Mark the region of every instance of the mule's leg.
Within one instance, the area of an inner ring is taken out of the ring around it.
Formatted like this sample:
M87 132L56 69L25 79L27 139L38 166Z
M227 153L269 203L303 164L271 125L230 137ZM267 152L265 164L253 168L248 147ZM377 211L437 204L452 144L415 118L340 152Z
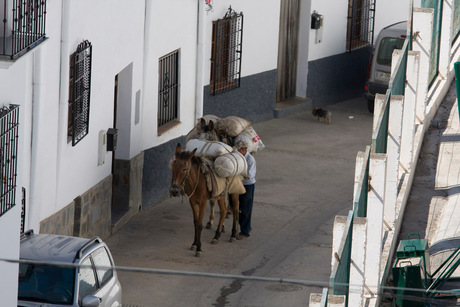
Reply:
M238 232L239 220L239 194L231 194L230 197L231 197L232 209L233 218L232 231L230 241L231 242L235 241Z
M196 210L196 215L194 211L195 218L194 223L195 221L195 237L196 247L195 256L200 256L202 252L201 247L201 234L203 227L203 220L206 209L207 200L205 199L204 199L195 206Z
M217 244L223 230L223 225L225 220L226 214L226 204L225 197L222 198L218 200L218 201L220 212L219 222L216 230L215 235L211 243L213 244Z
M206 229L211 229L213 224L214 218L214 214L215 200L211 200L209 201L210 205L210 211L209 220L206 226Z
M195 250L195 255L198 256L202 253L201 247L201 234L203 226L202 225L202 217L200 220L200 203L195 201L196 202L192 202L190 199L190 204L193 212L194 230L194 240L191 247L191 250Z
M190 205L193 213L194 231L194 240L191 246L191 250L196 250L199 239L198 241L198 230L197 228L198 224L199 210L198 205L193 203L190 200Z
M227 209L226 218L229 218L232 213L232 203L231 199L230 194L227 194L225 198L226 200L227 205Z

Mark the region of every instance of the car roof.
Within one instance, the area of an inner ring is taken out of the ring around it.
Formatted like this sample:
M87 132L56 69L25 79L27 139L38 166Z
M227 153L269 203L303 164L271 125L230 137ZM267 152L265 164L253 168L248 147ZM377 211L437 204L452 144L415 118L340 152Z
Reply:
M49 234L39 234L27 233L21 238L20 249L20 259L36 260L58 262L73 263L80 250L86 246L91 245L95 238L91 239Z
M384 37L392 36L397 37L401 35L405 35L407 30L407 21L400 21L402 22L395 23L388 26L382 29L379 34L379 37L386 36Z

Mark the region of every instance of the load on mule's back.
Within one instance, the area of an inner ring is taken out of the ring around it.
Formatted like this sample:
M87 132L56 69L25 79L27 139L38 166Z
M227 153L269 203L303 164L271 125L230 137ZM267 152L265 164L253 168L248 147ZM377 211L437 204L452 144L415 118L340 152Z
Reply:
M203 220L206 209L207 200L217 200L220 208L220 219L212 243L217 243L223 230L226 213L226 198L229 193L231 197L233 218L232 232L230 241L235 240L237 235L238 219L238 195L246 192L239 176L244 176L246 171L246 161L242 155L231 147L236 137L249 137L252 143L257 144L255 150L264 148L263 144L248 122L247 126L233 127L221 123L219 131L219 117L208 115L200 119L198 123L188 134L186 147L183 152L181 145L177 145L174 158L171 163L172 175L172 181L169 195L176 197L181 196L188 198L193 212L195 235L191 248L196 250L195 256L201 255L201 233L203 226ZM246 120L235 117L240 123ZM240 136L244 130L248 136ZM213 217L213 210L211 210L210 222ZM224 119L231 122L233 119ZM213 208L213 201L210 207Z

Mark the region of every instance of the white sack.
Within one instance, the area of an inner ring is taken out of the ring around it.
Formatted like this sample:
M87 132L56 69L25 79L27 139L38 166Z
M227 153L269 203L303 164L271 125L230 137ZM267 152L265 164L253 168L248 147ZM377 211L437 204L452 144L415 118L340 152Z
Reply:
M239 135L235 137L234 142L234 144L238 144L239 142L244 141L244 143L248 145L248 146L247 150L251 153L255 153L258 151L256 150L261 150L265 148L265 146L260 138L252 126L248 126L250 127L245 128Z
M224 154L232 152L232 147L221 142L209 141L198 139L191 139L186 143L185 150L191 152L196 148L197 150L194 156L203 157L208 157L215 158Z
M225 154L216 158L214 162L214 169L217 175L221 177L233 177L241 175L242 176L247 176L247 162L243 155L237 151Z

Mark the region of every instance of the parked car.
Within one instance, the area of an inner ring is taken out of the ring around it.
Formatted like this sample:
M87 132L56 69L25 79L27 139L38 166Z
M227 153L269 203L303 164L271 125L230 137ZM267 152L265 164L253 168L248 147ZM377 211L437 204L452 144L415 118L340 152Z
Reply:
M91 239L47 234L35 234L30 230L21 236L20 249L20 259L28 262L19 264L18 306L84 306L88 307L107 306L121 306L121 286L114 266L114 262L108 247L98 236Z
M375 42L374 47L369 60L367 79L365 85L365 94L369 110L372 114L374 110L374 99L376 93L385 94L389 83L391 72L391 66L392 54L394 49L401 49L404 43L407 31L407 21L402 21L386 27L381 30Z

